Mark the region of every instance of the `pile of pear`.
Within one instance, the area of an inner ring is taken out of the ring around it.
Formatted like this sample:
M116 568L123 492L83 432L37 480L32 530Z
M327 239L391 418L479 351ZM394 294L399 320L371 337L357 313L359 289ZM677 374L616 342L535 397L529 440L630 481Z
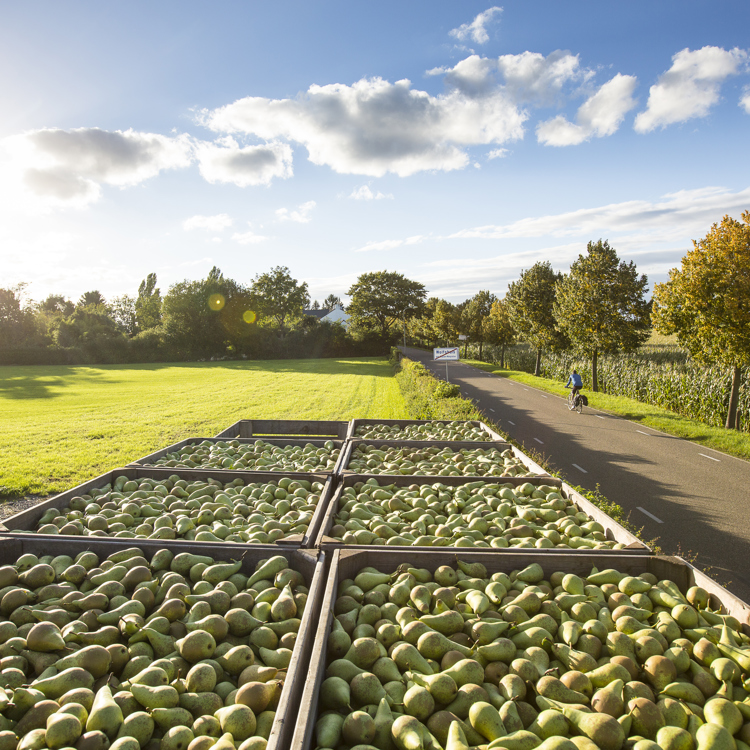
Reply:
M261 560L251 574L242 573L242 561L218 562L206 555L158 550L149 562L138 547L119 550L102 561L90 550L75 556L40 557L28 553L0 570L0 750L34 750L72 748L79 750L265 750L308 595L303 577L282 555Z
M244 470L251 471L281 471L307 473L322 472L330 472L334 470L340 451L331 440L327 440L321 447L310 443L281 446L257 440L252 443L241 443L236 440L215 442L204 440L199 443L189 444L177 451L168 454L148 465L163 467Z
M398 546L442 546L476 548L558 548L621 549L626 545L607 539L604 527L576 507L557 487L526 482L518 486L477 481L454 487L443 484L399 486L381 485L374 479L343 488L334 522L329 535L347 544L368 544Z
M433 420L417 424L408 424L403 426L383 424L371 424L358 426L355 431L355 437L360 438L391 440L421 440L486 442L492 440L491 434L469 421L459 421L443 422Z
M363 567L354 578L340 581L327 646L327 668L319 692L319 710L314 730L315 747L342 750L465 750L470 747L494 750L746 750L750 747L750 642L736 618L710 610L708 592L697 586L684 593L670 580L658 580L653 574L629 575L613 569L593 570L587 578L559 570L546 577L538 562L520 570L490 574L482 563L457 560L457 566L443 565L432 572L403 564L393 574Z
M202 542L273 543L306 532L316 510L324 485L317 481L293 480L287 477L268 482L248 483L239 478L226 483L214 479L189 481L173 475L166 479L148 478L131 479L119 475L113 482L72 498L66 507L47 509L36 524L36 533L127 538L142 538L168 540L183 539Z
M362 474L389 474L443 476L535 476L510 449L501 451L496 448L463 448L456 450L450 448L426 445L422 447L396 446L379 446L361 442L354 449L346 470Z

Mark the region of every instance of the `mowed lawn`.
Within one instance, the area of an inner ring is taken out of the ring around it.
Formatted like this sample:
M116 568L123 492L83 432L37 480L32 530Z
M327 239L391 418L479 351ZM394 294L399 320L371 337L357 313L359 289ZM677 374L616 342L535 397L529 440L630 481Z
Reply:
M211 437L239 419L281 419L348 420L354 418L406 418L404 402L386 359L354 358L175 364L122 365L87 367L0 367L0 499L59 492L99 474L124 465L148 453L190 436Z

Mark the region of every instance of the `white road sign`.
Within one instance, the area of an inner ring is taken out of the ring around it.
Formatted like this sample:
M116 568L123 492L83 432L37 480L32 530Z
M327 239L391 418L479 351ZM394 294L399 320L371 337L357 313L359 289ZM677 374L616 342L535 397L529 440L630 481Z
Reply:
M445 347L443 348L433 348L433 357L434 361L460 360L458 347Z

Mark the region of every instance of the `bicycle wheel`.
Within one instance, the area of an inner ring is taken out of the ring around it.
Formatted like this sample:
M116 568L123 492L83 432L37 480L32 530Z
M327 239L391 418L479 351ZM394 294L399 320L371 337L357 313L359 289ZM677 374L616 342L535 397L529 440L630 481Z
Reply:
M574 397L573 396L572 391L570 392L567 398L567 403L568 407L571 411L575 409Z
M582 413L583 406L583 402L580 396L576 399L575 407L576 411L580 414Z

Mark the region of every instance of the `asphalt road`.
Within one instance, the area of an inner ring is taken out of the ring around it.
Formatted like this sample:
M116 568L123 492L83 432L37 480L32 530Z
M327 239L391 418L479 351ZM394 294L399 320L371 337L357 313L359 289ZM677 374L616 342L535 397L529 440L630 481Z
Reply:
M493 375L459 362L449 362L448 380L460 385L463 397L471 398L481 410L515 441L543 456L569 482L594 490L598 484L603 495L625 508L633 525L643 528L643 539L655 540L665 553L686 557L746 602L750 602L750 463L586 406L581 414L569 410L564 399L501 376ZM432 362L432 353L406 347L405 355L422 363L437 376L445 380L446 364Z

